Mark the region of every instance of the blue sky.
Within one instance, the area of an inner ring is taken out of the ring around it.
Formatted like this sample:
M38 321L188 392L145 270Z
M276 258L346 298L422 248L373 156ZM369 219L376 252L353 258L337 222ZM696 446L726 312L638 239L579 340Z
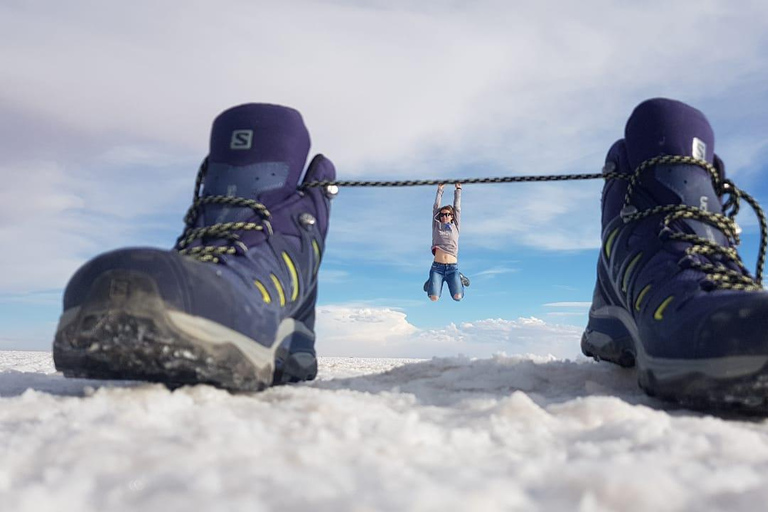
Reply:
M332 1L136 1L132 2L50 1L0 3L0 226L0 349L49 349L66 280L85 260L105 250L132 245L171 246L181 229L199 163L206 154L210 124L219 111L244 102L271 102L300 109L313 139L313 153L321 152L335 162L340 179L446 178L599 172L608 147L622 135L625 121L637 102L660 95L688 102L708 115L717 136L716 148L736 183L767 205L768 109L768 6L765 2L689 1L478 2ZM320 355L416 356L534 352L575 356L592 290L599 235L600 181L535 184L471 185L464 188L460 267L473 280L464 301L429 303L421 288L430 266L430 220L434 189L343 189L334 204L327 254L321 273L318 325ZM748 267L755 268L756 220L747 212L738 218L745 232L742 252Z

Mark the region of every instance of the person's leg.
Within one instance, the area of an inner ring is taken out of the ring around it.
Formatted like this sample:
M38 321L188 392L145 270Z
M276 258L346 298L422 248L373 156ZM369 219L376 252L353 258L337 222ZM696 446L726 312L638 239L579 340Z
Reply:
M427 283L427 293L431 301L437 301L441 294L444 278L443 267L435 264L433 264L430 270L429 279Z
M461 276L457 265L452 265L446 272L445 279L447 282L452 297L455 301L459 301L463 298L464 292L464 288L461 280Z

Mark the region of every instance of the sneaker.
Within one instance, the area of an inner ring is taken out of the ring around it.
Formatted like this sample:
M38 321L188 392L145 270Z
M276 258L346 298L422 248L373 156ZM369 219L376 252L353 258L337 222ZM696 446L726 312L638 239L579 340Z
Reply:
M300 114L291 108L265 104L245 104L225 111L213 122L210 153L198 172L193 203L185 218L186 228L173 250L127 248L100 255L80 268L68 283L64 295L64 308L53 343L54 366L68 377L155 381L174 386L205 383L232 390L258 390L273 384L313 379L317 372L314 329L317 277L329 221L329 203L335 187L300 189L299 180L310 148L309 136ZM333 180L336 174L331 162L319 154L309 164L303 182Z
M424 292L428 292L428 289L430 281L429 279L424 283L423 288Z
M615 143L608 153L604 170L607 179L602 196L602 246L597 267L597 282L586 330L581 341L583 353L627 367L635 365L640 386L649 394L695 408L732 408L768 411L768 295L760 284L762 271L760 262L754 279L744 267L735 249L739 241L739 230L732 218L738 210L738 197L744 193L726 179L722 161L714 154L714 135L704 114L685 104L667 99L653 99L638 105L627 122L624 139ZM750 196L743 195L755 208L762 221L764 216Z

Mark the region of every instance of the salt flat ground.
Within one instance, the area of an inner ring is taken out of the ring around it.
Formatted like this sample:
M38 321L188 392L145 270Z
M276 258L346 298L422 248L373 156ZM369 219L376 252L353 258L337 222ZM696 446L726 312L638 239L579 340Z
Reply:
M636 386L634 373L606 364L529 356L499 356L489 359L452 358L427 360L321 358L318 381L274 388L258 394L236 395L207 386L187 387L171 391L160 385L67 379L55 373L49 352L0 352L0 508L4 511L220 511L301 510L341 511L464 510L641 511L764 510L768 499L768 421L720 418L670 407L646 396Z

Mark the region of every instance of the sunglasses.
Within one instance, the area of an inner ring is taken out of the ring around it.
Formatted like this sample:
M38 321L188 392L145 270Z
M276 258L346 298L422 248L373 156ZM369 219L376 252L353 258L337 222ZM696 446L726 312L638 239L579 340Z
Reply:
M439 217L452 216L452 213L448 212L440 212L439 215Z

